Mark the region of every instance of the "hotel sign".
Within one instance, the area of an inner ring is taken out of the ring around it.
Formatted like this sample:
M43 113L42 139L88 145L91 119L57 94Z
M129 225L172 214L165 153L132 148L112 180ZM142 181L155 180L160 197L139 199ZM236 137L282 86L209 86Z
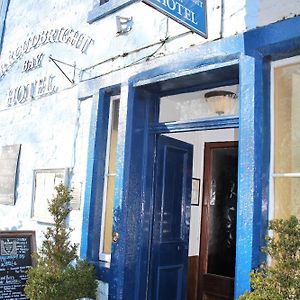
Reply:
M166 15L195 32L206 38L207 38L206 10L206 0L142 0L147 4L148 4L156 9Z
M85 55L90 45L94 43L93 39L80 31L65 27L61 27L41 31L26 38L23 42L19 43L15 48L9 51L8 57L4 60L0 60L0 83L17 62L25 58L23 56L28 56L23 62L22 71L25 74L43 67L43 62L46 58L45 54L40 52L30 56L30 52L35 51L45 45L57 43L58 44L66 44L78 50ZM32 78L28 81L19 83L15 86L9 88L7 95L7 107L11 107L31 101L43 97L51 95L58 92L56 76L52 74L46 74L38 77ZM74 78L75 76L75 63L72 65L66 63L60 62L72 68ZM0 175L0 205L1 203L1 173ZM56 64L59 70L65 74ZM0 157L0 168L1 166L1 155Z

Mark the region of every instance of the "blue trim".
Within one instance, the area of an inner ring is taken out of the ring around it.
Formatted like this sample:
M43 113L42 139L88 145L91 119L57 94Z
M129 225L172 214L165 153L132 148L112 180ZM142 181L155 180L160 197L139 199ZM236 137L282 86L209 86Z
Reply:
M300 54L300 37L299 33L300 23L300 16L298 16L257 29L249 31L244 34L245 46L245 52L247 55L255 57L259 54L260 56L265 57L270 56L274 60L282 59Z
M5 23L8 10L8 8L10 0L2 0L2 4L0 8L1 8L0 15L0 55L2 51L3 41L5 30Z
M110 0L102 5L98 5L93 8L88 14L87 22L89 23L93 23L93 22L101 19L109 15L110 14L114 13L119 10L135 2L137 2L137 0Z
M198 76L202 73L206 73L213 70L237 66L239 62L238 57L235 59L227 55L225 61L217 61L214 65L214 63L207 64L204 62L200 66L198 61L198 65L188 70L177 70L177 72L165 73L148 78L141 79L139 78L137 82L134 83L134 87L145 86L150 84L152 88L156 84L160 84L164 82L188 76L190 77L194 76ZM198 90L199 88L192 86L191 89ZM228 81L228 78L225 80Z
M199 120L195 120L188 122L179 122L165 123L150 127L150 131L153 132L166 133L188 131L195 131L195 130L199 131L216 129L235 128L239 128L239 117L222 117L224 118L215 117L217 118Z
M160 66L144 72L142 72L130 79L133 83L134 86L144 86L150 89L153 88L157 92L162 93L167 90L171 91L179 87L175 85L168 86L169 83L177 79L176 83L183 78L189 77L195 81L196 77L204 71L207 71L207 75L211 71L219 69L225 70L229 67L233 68L238 65L240 54L244 52L244 40L242 34L206 43L196 48L191 48L176 55L176 59L173 58ZM162 86L163 88L157 91L156 86L151 84L157 82L157 86ZM185 84L191 87L196 84L187 82ZM212 83L212 78L207 78L207 83ZM219 72L218 75L222 75Z
M110 99L111 96L119 93L119 86L99 90L99 98L94 100L92 111L96 112L92 117L90 131L88 155L88 160L86 180L85 200L83 212L82 235L81 239L80 256L83 259L88 259L95 266L98 278L103 281L108 282L110 281L110 269L108 264L99 261L99 252L102 210L102 199L104 179L104 175L106 148L107 130L109 113Z
M125 284L125 279L128 274L132 275L131 269L135 267L136 257L132 255L133 251L132 247L135 247L137 243L135 240L137 234L132 224L132 220L135 220L135 205L131 198L127 196L130 191L130 183L129 176L131 168L130 160L132 156L131 147L132 123L130 122L125 123L130 110L129 100L127 107L127 102L122 101L122 97L130 99L131 97L130 93L125 95L123 94L127 92L126 86L121 92L120 113L119 122L117 156L116 166L117 174L115 178L114 212L113 227L113 232L119 232L119 238L118 242L112 244L111 271L111 280L109 286L109 299L115 299L117 300L126 299L124 295L124 290L130 283ZM132 213L134 214L130 217L129 217Z
M287 58L300 54L300 36L298 28L300 27L300 17L293 18L244 33L246 56L241 57L240 78L240 110L239 155L239 192L237 230L237 248L235 294L235 298L250 288L249 279L249 272L260 264L266 257L259 251L265 242L263 237L267 234L268 215L269 193L270 139L270 65L271 61Z
M236 253L235 292L235 299L245 291L250 288L249 278L249 274L253 267L252 260L253 241L255 233L253 226L255 198L255 173L257 168L255 162L256 151L255 144L255 116L253 99L255 99L254 91L253 87L255 82L255 59L244 56L241 60L240 71L240 97L240 116L239 139L239 149L238 188L237 217Z

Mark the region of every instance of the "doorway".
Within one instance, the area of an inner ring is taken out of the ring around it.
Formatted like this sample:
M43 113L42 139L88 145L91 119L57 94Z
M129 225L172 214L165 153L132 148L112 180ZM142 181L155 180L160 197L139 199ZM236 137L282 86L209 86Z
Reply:
M157 144L155 179L153 225L150 270L150 282L148 299L162 300L175 299L179 300L184 299L192 300L203 299L232 299L225 298L219 293L204 294L202 290L204 273L202 262L203 251L199 244L205 248L202 239L206 235L201 228L201 217L203 223L207 216L205 204L207 200L205 193L211 188L206 184L209 180L205 173L211 174L208 161L213 160L215 175L219 178L226 171L231 170L233 183L229 188L224 182L223 191L219 190L216 201L220 198L219 194L224 194L226 189L232 190L232 201L236 201L237 155L237 142L231 142L237 140L238 129L231 128L205 131L181 132L158 135ZM229 248L233 249L235 255L235 225L231 226L226 234L231 236L227 240ZM223 208L223 214L227 209L231 219L235 222L233 214L237 212L231 206ZM230 262L226 262L226 268L234 271L234 266L230 266ZM209 271L214 272L211 268L217 267L210 264ZM219 189L219 179L214 185ZM233 290L233 279L229 281ZM227 278L226 269L222 274ZM234 167L232 164L231 157L234 162ZM213 155L207 155L212 151ZM213 214L213 208L209 211ZM208 223L206 230L210 227Z
M198 299L208 300L233 299L234 291L235 262L236 248L236 217L237 195L237 179L238 159L237 142L219 142L215 143L205 143L204 166L204 178L201 226L200 256L198 294Z

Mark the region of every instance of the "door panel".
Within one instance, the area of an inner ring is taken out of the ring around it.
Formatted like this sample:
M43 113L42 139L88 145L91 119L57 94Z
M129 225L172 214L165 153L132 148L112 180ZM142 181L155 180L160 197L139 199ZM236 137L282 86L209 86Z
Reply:
M155 181L154 212L151 255L151 265L149 295L148 299L155 300L180 300L185 298L186 286L188 249L190 206L191 187L192 175L192 161L193 145L164 136L159 136L157 147L156 174Z
M222 143L205 143L205 150L204 175L204 198L202 212L202 222L200 252L199 299L205 299L209 300L220 299L233 299L235 267L236 237L236 215L237 193L237 177L238 155L236 142L226 142Z

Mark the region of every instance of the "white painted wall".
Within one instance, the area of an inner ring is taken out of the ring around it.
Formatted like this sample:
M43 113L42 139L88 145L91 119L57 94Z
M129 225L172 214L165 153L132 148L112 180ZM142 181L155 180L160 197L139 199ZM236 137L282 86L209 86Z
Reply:
M285 2L280 1L264 0L259 3L256 21L256 27L260 27L272 23L299 15L300 13L300 0L284 1Z

